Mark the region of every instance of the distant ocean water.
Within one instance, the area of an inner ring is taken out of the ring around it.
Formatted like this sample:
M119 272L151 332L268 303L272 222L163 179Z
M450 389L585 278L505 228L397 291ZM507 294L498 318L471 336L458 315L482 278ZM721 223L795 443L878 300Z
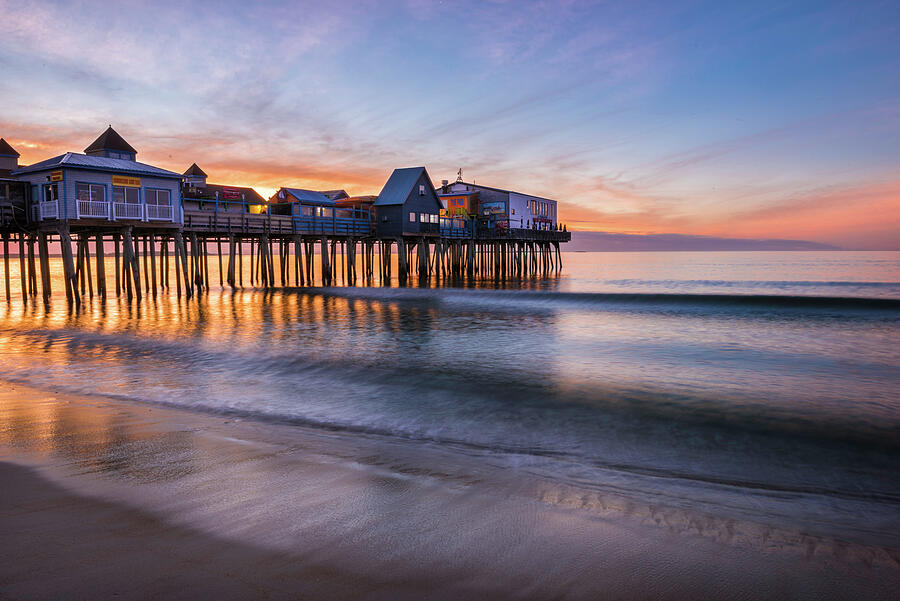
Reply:
M900 546L900 253L809 252L805 253L564 253L564 271L556 276L498 283L487 281L447 287L339 287L328 289L213 291L190 301L166 294L137 303L94 300L77 313L57 297L50 308L0 304L0 378L56 389L380 437L415 450L420 445L437 445L477 461L498 463L567 489L618 495L649 506L670 507L869 544Z

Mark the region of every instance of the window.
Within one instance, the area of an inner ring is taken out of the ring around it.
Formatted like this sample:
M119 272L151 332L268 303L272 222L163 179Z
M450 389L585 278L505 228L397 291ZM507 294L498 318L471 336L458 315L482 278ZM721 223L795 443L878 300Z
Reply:
M429 221L429 217L427 213L420 213L420 222L423 223L428 223Z
M416 213L414 212L410 212L409 215L409 221L412 222L416 222Z
M304 216L310 217L314 216L315 212L314 207L308 206L301 206L301 215Z
M439 223L439 215L435 214L433 214L429 217L431 217L431 223Z
M421 184L419 186L419 194L420 196L424 196L425 194L425 185Z
M145 194L146 204L151 205L171 205L170 190L150 189L146 189Z
M94 184L88 184L76 183L77 199L83 201L105 201L105 186Z
M46 202L50 202L58 200L58 184L49 184L44 187L44 199Z
M126 203L137 204L140 202L139 197L139 192L138 188L122 187L115 186L117 187L113 187L113 201L116 203Z
M332 217L332 209L329 207L319 207L317 212L319 217L324 217L328 218Z

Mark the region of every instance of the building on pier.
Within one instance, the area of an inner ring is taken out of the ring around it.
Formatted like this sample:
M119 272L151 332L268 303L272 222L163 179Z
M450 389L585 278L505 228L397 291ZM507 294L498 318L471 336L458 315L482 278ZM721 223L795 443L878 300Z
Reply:
M298 188L281 187L270 200L270 209L273 214L295 215L304 217L332 218L336 201L322 192Z
M459 199L477 193L477 218L485 225L494 225L501 228L512 228L546 230L557 230L557 201L550 199L518 192L458 180L452 183L443 180L440 193L442 200Z
M183 200L185 211L207 211L227 213L241 213L260 214L265 212L268 202L257 192L253 188L247 187L207 183L207 174L194 162L183 174L184 182L182 188Z
M364 236L372 235L372 213L371 204L358 199L354 200L349 197L334 200L322 192L304 189L284 187L278 190L269 201L270 214L279 216L283 215L291 217L293 230L299 233Z
M12 175L29 188L33 211L32 219L39 222L114 222L133 223L166 222L179 224L183 222L181 187L181 175L164 169L135 161L137 151L110 127L85 149L85 154L70 152L12 171Z
M374 203L377 237L426 236L438 236L440 232L440 213L443 207L436 193L429 175L424 167L408 167L394 170Z
M8 228L18 225L20 228L27 224L28 188L25 184L12 177L11 173L18 169L19 153L4 139L0 137L0 227Z

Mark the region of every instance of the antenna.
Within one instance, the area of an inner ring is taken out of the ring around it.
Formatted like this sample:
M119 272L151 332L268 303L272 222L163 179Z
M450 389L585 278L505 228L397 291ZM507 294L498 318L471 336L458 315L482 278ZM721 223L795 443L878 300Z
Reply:
M463 182L462 169L463 168L459 168L458 171L458 176L456 182L459 183Z

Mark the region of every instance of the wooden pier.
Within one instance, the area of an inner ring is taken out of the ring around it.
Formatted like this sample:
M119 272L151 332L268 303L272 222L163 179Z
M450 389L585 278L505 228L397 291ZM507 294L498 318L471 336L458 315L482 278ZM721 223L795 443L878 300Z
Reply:
M395 275L402 286L415 278L424 283L435 277L448 280L523 278L550 273L561 268L560 243L570 241L569 232L519 229L432 232L388 238L377 236L369 220L339 220L301 221L289 215L224 214L202 211L185 211L184 223L112 221L105 220L43 221L28 223L5 218L1 224L5 300L11 301L10 273L11 247L17 254L22 299L26 302L40 297L47 303L51 297L50 243L60 244L66 299L77 304L86 298L110 296L113 291L107 288L106 257L111 244L115 263L115 295L137 300L174 288L177 294L191 296L216 284L238 289L246 285L268 288L296 286L332 286L339 280L348 285L371 284L376 276L384 283ZM392 274L392 254L397 254L397 274ZM245 282L245 262L249 262L249 281ZM315 270L315 255L321 256Z

